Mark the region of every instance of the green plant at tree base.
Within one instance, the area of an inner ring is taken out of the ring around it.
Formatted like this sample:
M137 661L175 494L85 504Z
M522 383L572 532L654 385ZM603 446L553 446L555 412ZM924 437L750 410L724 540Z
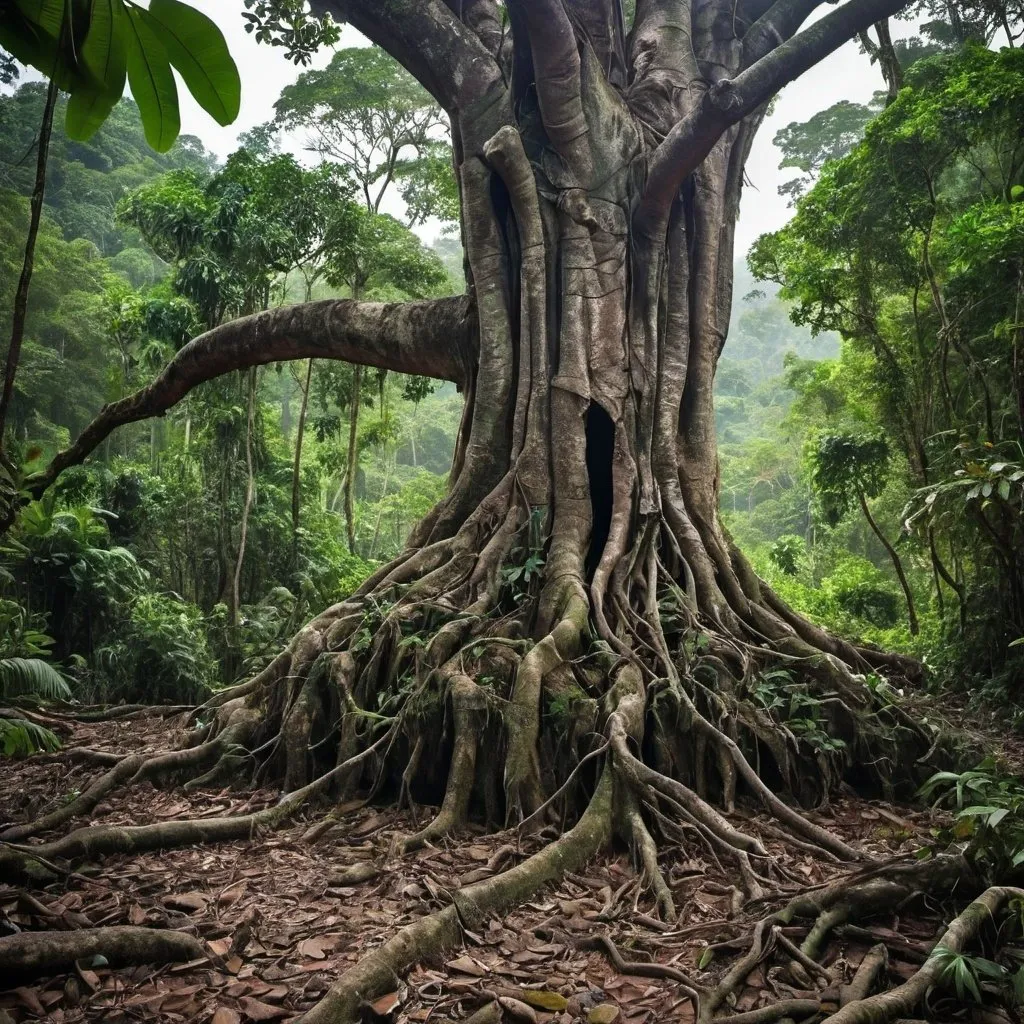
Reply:
M936 773L921 788L920 797L933 801L933 807L949 807L955 815L951 824L935 831L936 849L956 843L963 846L974 863L993 881L1001 880L1024 865L1024 782L1019 777L1002 772L993 758L987 758L975 769L958 773L948 771Z

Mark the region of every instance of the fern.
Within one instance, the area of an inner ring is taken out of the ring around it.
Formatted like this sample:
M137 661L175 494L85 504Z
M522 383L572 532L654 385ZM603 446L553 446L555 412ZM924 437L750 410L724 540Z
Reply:
M0 751L6 756L26 756L39 751L53 752L61 748L61 741L52 731L27 720L0 716Z
M69 685L62 675L48 663L38 658L9 657L0 659L0 697L5 698L30 695L47 699L70 698L71 692Z

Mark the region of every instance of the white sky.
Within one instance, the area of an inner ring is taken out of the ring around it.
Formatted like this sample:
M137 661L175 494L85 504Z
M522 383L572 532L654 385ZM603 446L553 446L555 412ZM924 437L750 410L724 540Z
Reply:
M875 91L883 87L881 76L851 41L782 92L771 117L766 120L757 137L747 167L749 184L744 193L737 234L736 255L742 258L759 234L782 227L791 214L785 198L778 195L776 187L793 176L793 171L778 171L780 156L771 141L777 130L793 121L802 121L842 99L866 103ZM234 149L237 134L272 118L273 106L283 87L295 80L300 70L285 58L282 49L259 44L244 31L242 0L190 0L220 25L239 67L242 83L242 103L238 122L223 129L196 105L179 81L183 132L200 137L206 146L224 158ZM366 39L346 25L339 46L363 45ZM436 225L426 224L421 233L428 242L437 234ZM318 53L315 66L324 66L329 61L330 52ZM894 32L903 35L909 26L897 23ZM294 140L296 155L301 156L302 139Z

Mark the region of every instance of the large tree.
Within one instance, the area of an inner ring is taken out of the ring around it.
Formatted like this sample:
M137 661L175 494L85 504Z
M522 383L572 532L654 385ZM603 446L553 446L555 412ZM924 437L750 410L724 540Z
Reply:
M691 826L720 857L731 858L746 896L761 897L779 875L754 825L729 820L737 794L762 803L775 820L772 834L840 860L858 860L862 853L794 809L794 802L820 800L855 763L862 782L905 783L932 739L896 706L876 703L862 673L913 671L909 662L835 638L788 609L756 576L720 525L712 387L730 316L734 230L750 145L774 94L846 41L899 10L904 0L847 0L807 27L821 0L639 0L629 28L615 0L325 0L312 7L344 18L404 65L448 113L459 185L468 288L463 297L392 304L334 299L275 309L216 327L187 345L149 387L104 409L77 441L29 484L38 493L121 424L164 413L198 384L229 371L278 360L332 358L456 382L467 398L448 494L414 530L403 554L374 573L354 595L317 615L263 672L210 700L216 714L190 746L140 768L143 776L218 762L213 773L251 768L280 777L289 796L272 810L244 818L111 830L87 840L88 853L244 835L256 824L279 821L313 793L393 786L403 799L443 798L440 815L406 843L409 849L444 836L477 807L492 821L540 823L556 797L578 824L524 863L457 893L448 909L418 920L340 979L308 1021L355 1019L361 1001L401 970L591 856L617 833L632 846L666 918L675 912L658 864L655 836ZM780 715L750 697L760 671L782 662L829 743L797 738ZM701 1000L702 1020L710 1017L742 977L731 974ZM892 889L869 888L849 897L853 907L894 898ZM81 855L73 833L43 856ZM825 908L841 889L808 897L805 911ZM867 1019L868 1009L845 1009L834 1020ZM908 1009L896 1000L875 1021Z

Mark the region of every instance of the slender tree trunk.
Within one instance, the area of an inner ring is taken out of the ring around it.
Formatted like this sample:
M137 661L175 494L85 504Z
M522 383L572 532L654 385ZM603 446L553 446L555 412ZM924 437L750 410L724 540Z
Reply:
M918 635L919 627L913 595L904 571L901 559L893 546L886 537L878 525L871 512L865 494L860 490L858 497L861 509L870 527L888 554L893 564L899 582L905 596L907 607L909 628L912 635Z
M48 85L45 104L38 138L36 172L30 203L30 218L22 269L14 299L11 337L5 364L3 391L0 397L0 450L3 450L3 440L26 324L30 286L34 267L34 255L45 191L47 163L54 111L59 91L52 77Z
M351 553L355 554L354 489L358 465L358 422L360 409L362 366L356 365L353 371L353 389L349 405L349 431L345 478L344 483L344 509L348 547Z
M247 423L245 445L247 481L245 497L240 526L239 542L232 583L232 627L237 629L239 624L240 592L240 584L246 549L249 518L255 495L255 479L252 447L254 424L254 414L257 385L257 370L254 366L248 373L248 390Z
M300 514L301 459L313 364L312 358L308 363L303 387L299 414L296 427L296 439L292 478L292 506L293 562L297 563L298 541L298 534Z

